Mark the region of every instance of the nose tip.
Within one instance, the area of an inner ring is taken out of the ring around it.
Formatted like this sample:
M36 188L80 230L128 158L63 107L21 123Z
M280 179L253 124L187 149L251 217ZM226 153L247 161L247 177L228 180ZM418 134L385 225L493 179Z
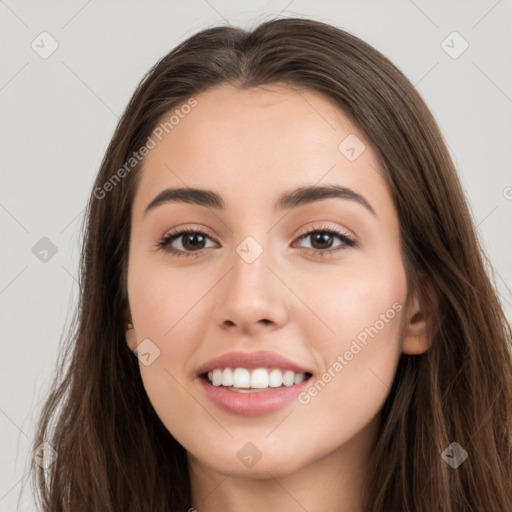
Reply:
M217 304L212 317L218 324L226 328L238 327L246 332L252 329L282 325L287 316L286 307L284 301L285 287L279 285L279 281L269 269L263 256L263 246L253 237L246 237L236 249L233 265L220 288Z

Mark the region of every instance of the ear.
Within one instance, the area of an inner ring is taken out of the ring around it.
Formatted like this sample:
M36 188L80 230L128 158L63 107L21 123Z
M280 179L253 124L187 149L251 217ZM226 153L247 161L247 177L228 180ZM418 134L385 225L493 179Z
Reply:
M421 354L428 350L432 344L432 333L430 327L431 318L435 311L437 303L431 293L427 293L421 300L415 292L406 313L405 324L403 328L402 353L409 355L416 355Z
M128 329L128 324L132 323L130 311L128 307L123 314L125 335L126 340L129 347L132 352L134 351L137 345L137 341L136 337L135 328Z
M126 340L129 347L132 352L136 349L137 345L138 345L134 328L128 330L126 330L125 333Z

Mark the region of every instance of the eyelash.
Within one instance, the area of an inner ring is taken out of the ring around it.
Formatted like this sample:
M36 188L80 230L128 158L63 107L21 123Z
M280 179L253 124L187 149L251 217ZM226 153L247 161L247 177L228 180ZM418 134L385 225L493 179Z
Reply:
M335 228L326 226L321 228L316 228L312 230L303 232L295 240L299 240L316 233L327 233L338 237L343 243L337 248L333 250L328 249L324 250L304 248L308 254L316 256L325 257L326 255L331 256L336 253L349 247L358 247L357 242L350 237L347 233ZM167 233L161 240L156 243L157 248L176 257L196 257L201 255L206 249L188 252L172 248L170 243L184 235L193 234L198 234L204 237L211 238L208 234L201 230L197 229L182 229Z

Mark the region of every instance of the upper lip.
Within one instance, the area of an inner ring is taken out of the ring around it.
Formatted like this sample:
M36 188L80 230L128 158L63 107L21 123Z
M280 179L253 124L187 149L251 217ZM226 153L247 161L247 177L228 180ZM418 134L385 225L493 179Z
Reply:
M296 373L312 373L311 371L279 354L268 351L260 351L251 353L245 352L230 352L214 358L203 364L198 370L198 376L215 369L226 368L244 368L248 369L265 368L276 368L292 370Z

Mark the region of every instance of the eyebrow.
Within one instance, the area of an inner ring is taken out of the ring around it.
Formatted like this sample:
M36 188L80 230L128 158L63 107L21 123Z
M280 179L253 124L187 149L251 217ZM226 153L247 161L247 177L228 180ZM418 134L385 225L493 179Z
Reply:
M350 189L339 185L325 185L323 186L306 186L284 193L278 200L275 206L276 210L287 210L330 198L336 198L353 201L362 205L370 212L374 215L376 215L374 210L367 200L361 195ZM193 204L210 208L221 210L225 208L225 204L221 196L212 190L186 187L188 188L168 188L159 193L149 204L146 208L144 214L145 215L150 211L161 205L169 203L184 203Z

